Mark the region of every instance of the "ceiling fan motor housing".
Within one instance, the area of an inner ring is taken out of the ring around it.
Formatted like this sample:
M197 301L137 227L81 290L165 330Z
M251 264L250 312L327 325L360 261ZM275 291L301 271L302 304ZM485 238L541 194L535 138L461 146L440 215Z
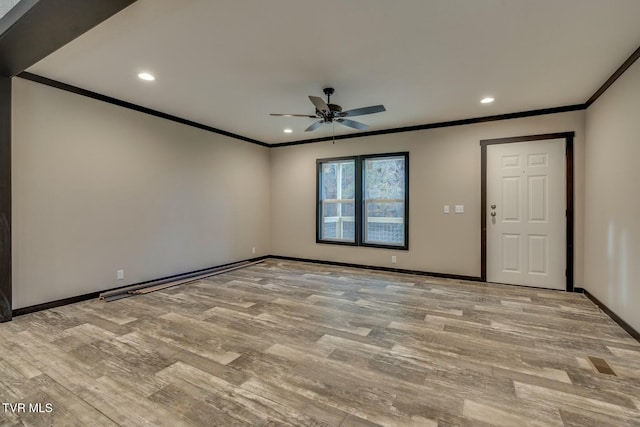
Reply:
M320 117L324 118L325 123L326 122L331 122L334 120L333 119L341 117L340 113L342 112L342 108L340 105L327 103L327 107L328 106L330 110L330 114L324 114L320 111L316 109L316 113Z

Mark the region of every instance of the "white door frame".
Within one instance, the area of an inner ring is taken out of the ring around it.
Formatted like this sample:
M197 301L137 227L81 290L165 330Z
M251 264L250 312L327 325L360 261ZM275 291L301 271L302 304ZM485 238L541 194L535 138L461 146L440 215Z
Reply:
M573 269L574 265L574 249L573 245L574 235L574 175L573 171L574 162L573 143L575 132L563 132L550 134L532 135L516 137L480 140L481 150L481 280L487 282L487 176L487 146L495 144L516 143L522 142L555 139L564 139L566 150L566 263L566 291L570 292L574 291Z

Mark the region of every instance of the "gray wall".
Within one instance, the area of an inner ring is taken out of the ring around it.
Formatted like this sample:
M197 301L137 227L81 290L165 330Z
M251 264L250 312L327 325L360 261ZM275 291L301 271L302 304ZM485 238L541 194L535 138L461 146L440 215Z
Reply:
M479 276L481 272L480 217L480 140L485 139L569 131L575 131L575 286L583 286L583 242L584 166L584 111L573 112L478 124L337 141L334 145L330 142L271 149L271 163L272 253L278 255L419 270L440 273ZM315 159L350 155L391 152L410 151L410 251L404 251L319 244L315 243L316 176ZM445 205L465 204L465 214L442 214ZM391 255L397 255L397 265L391 264Z
M13 185L13 309L258 256L270 254L270 177L268 149L16 78L13 82ZM125 269L125 281L116 281L117 269Z
M585 209L585 288L636 330L640 331L640 200L638 186L640 182L640 169L638 161L640 157L640 61L636 61L587 111L586 132L586 167L587 171Z
M13 124L13 229L14 308L18 308L248 258L270 254L474 276L480 275L480 139L575 131L576 193L575 286L583 285L584 111L348 140L269 149L225 137L19 79L14 79ZM410 251L404 251L315 244L315 162L317 158L409 150L411 159L410 206ZM442 205L465 204L465 214L442 214ZM116 281L117 269L125 269L125 281ZM391 255L396 255L399 263L391 265Z

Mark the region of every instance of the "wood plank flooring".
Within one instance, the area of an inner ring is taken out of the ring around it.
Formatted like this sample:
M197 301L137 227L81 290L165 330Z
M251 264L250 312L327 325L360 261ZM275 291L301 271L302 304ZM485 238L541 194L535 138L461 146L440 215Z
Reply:
M42 412L13 412L4 405L0 409L1 426L243 426L293 425L298 426L526 426L640 426L640 345L581 294L413 276L267 259L265 263L190 284L108 303L94 300L22 316L0 326L0 399L4 403L42 403ZM53 411L46 413L45 404L51 404ZM599 372L593 361L608 373Z

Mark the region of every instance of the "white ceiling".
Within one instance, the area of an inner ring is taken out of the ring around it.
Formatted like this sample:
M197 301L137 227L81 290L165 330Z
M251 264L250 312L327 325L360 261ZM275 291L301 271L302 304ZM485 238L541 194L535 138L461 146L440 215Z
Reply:
M269 143L276 143L331 135L331 124L311 133L303 131L313 119L270 117L269 113L314 113L308 95L324 96L321 90L329 85L337 89L332 101L348 109L384 103L387 112L357 118L375 130L584 103L640 44L640 0L248 0L140 0L30 68L29 72ZM157 77L155 82L143 82L136 77L139 71L149 71ZM497 98L492 105L481 105L478 100L487 94ZM353 129L335 125L336 134L353 133ZM295 131L288 136L282 132L287 126Z

